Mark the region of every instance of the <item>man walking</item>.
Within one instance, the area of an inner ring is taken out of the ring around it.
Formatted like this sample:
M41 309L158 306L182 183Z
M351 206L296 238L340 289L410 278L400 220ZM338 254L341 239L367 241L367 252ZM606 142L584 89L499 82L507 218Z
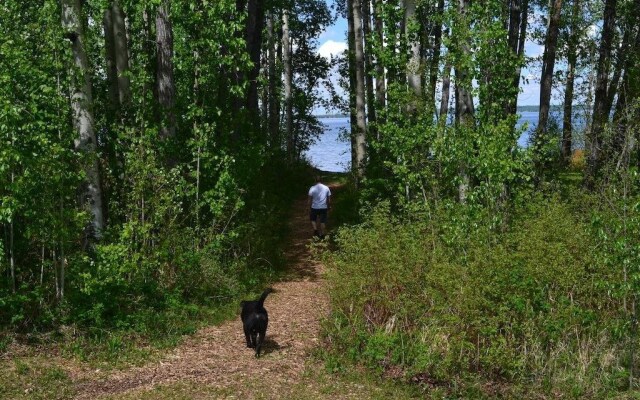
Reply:
M316 175L316 184L309 189L308 198L308 204L310 208L310 218L314 232L314 236L321 238L324 238L325 230L327 219L328 210L330 207L330 200L331 192L329 188L321 182L322 179L320 175ZM320 220L320 225L318 230L317 220L319 216Z

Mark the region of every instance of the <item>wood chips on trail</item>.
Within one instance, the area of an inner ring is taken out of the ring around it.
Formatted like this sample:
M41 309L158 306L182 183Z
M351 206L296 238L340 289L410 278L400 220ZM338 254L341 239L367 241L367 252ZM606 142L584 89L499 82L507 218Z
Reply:
M153 391L163 387L207 387L210 392L201 398L212 398L211 390L218 394L213 398L276 398L289 397L293 386L301 381L309 352L319 344L320 320L328 313L329 305L322 276L323 266L312 260L308 247L312 234L304 198L297 202L291 220L291 241L287 253L291 271L285 281L273 285L276 291L265 300L265 307L269 313L269 323L262 358L254 358L254 350L247 347L239 318L219 325L203 328L159 360L144 366L121 371L112 371L107 378L101 377L99 372L89 370L75 371L72 375L78 399L92 399L104 397L154 398ZM201 397L192 394L198 392L192 390L188 398ZM256 288L257 293L264 288Z

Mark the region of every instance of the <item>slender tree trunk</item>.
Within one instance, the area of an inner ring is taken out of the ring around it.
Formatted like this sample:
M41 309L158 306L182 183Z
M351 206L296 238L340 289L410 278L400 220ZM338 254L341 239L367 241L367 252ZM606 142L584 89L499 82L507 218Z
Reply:
M610 116L606 112L606 105L612 45L614 35L616 15L617 0L605 0L604 19L602 29L602 36L599 48L599 53L596 71L596 83L593 116L591 128L588 135L587 146L588 153L587 160L587 170L586 183L588 187L593 188L596 178L599 173L600 166L601 138L604 127Z
M409 111L413 113L417 111L417 99L421 98L423 93L422 84L421 60L422 60L420 37L416 28L418 21L416 17L416 0L404 0L404 34L408 43L409 53L409 62L407 66L407 80L409 88L416 100L413 101L409 107Z
M361 0L351 0L355 44L354 47L355 53L356 87L356 109L357 129L355 137L356 147L356 174L358 181L364 177L365 169L366 145L366 135L367 129L366 125L365 104L365 76L364 59L363 36L362 21Z
M284 79L284 98L285 114L284 118L285 132L287 143L287 152L290 163L292 162L295 154L293 132L293 128L292 79L291 46L289 20L289 11L285 9L283 13L282 27L283 31L282 40L283 57Z
M379 123L383 123L380 116L380 111L385 110L386 108L386 78L384 65L379 56L376 62L376 103L377 113L376 117ZM380 46L382 46L384 42L384 28L382 14L382 6L383 8L382 0L374 0L374 22L375 20L374 29L376 38Z
M570 160L572 153L572 126L573 110L572 106L574 95L574 87L576 63L577 58L575 52L568 58L568 67L563 111L563 127L562 150L562 157L565 162Z
M631 30L632 29L628 28L624 30L623 37L614 57L616 62L608 89L607 90L607 98L604 106L606 115L610 115L613 107L614 100L617 94L627 57L630 50Z
M616 131L614 154L621 160L631 155L634 147L638 149L640 141L640 132L636 129L635 138L629 138L629 124L640 120L640 112L639 108L631 109L627 107L634 104L640 97L640 66L636 60L640 60L640 28L638 24L640 21L640 4L636 3L631 12L631 20L637 23L631 24L627 29L631 30L634 26L636 31L634 40L627 49L628 53L625 58L625 62L623 68L623 74L614 115L614 122ZM638 165L640 166L640 157L636 157Z
M438 0L438 5L434 30L434 38L432 59L431 60L429 70L429 86L428 99L429 103L432 108L432 113L436 111L436 89L439 72L441 54L442 38L442 23L441 19L444 14L444 7L445 5L444 0Z
M14 233L14 215L11 216L11 221L9 225L9 251L10 259L9 257L10 265L10 274L12 293L16 294L16 281L15 258ZM12 170L11 175L11 183L13 187L15 177L14 172Z
M547 131L550 107L553 77L555 64L556 52L560 23L560 19L562 6L562 0L552 0L546 37L541 76L540 99L540 105L538 122L538 126L536 132L536 145L540 145L543 136Z
M118 88L118 84L115 49L113 30L113 16L111 7L107 7L103 16L103 24L105 44L105 55L107 79L109 86L110 111L114 113L119 107Z
M43 285L44 275L45 255L45 247L44 242L41 246L41 266L39 283L41 287Z
M442 93L440 105L439 116L439 124L445 125L447 121L449 113L450 91L451 74L452 66L451 62L448 59L444 68L443 74Z
M170 6L169 0L163 0L157 11L156 20L157 71L156 77L157 95L157 99L162 111L162 120L160 134L162 138L171 138L175 136L176 130L175 102L175 93L176 93L173 68L173 36L172 25L169 14Z
M82 12L80 0L62 0L62 25L66 35L71 43L73 62L73 67L71 71L71 104L74 126L79 135L74 144L76 151L87 156L84 164L85 180L80 191L81 205L88 210L91 217L91 223L87 230L87 239L100 239L104 228L102 197L102 192L96 147L97 143L94 128L94 118L92 108L92 95L90 71L87 55L85 48L83 23L81 18Z
M356 172L358 163L357 158L357 147L355 138L357 130L356 103L356 75L355 52L355 35L353 17L353 10L351 4L351 0L346 0L347 17L348 27L348 59L349 81L349 105L350 127L351 160L351 166L354 173Z
M474 115L475 111L473 102L471 76L465 61L471 57L471 50L468 44L458 31L457 43L462 61L461 65L456 66L456 83L455 87L456 99L456 124L464 129L473 129L475 125ZM459 171L459 182L458 187L459 201L465 204L470 185L470 180L467 160L460 160ZM468 28L469 23L468 13L471 5L471 0L458 0L458 10L460 21L458 24L461 31Z
M372 30L371 27L371 19L370 0L362 0L363 4L362 8L365 51L365 66L366 88L367 119L371 123L376 123L376 99L374 95L373 70L374 70L372 54L370 43Z
M130 97L130 79L128 74L129 70L129 55L127 43L127 32L124 13L120 5L118 0L114 0L111 8L113 24L113 39L118 88L118 97L120 108L128 104Z
M513 54L518 60L516 68L514 72L512 84L513 90L513 95L505 106L505 115L514 115L517 111L517 107L522 68L524 60L524 48L526 41L526 37L528 25L529 0L511 0L510 11L509 34L508 33L509 46Z
M256 121L259 115L258 86L258 80L260 69L262 42L262 37L264 26L265 15L264 8L264 0L248 0L247 7L248 14L247 19L247 31L246 39L248 52L253 65L247 76L249 85L247 96L247 102L246 107L253 119Z
M278 73L276 61L277 60L278 42L275 27L275 15L273 12L269 17L267 30L269 37L269 51L268 60L269 82L269 96L268 100L269 104L269 129L272 148L279 149L281 145L279 130L280 109L279 105L278 82Z
M398 40L399 42L398 33L399 23L393 18L388 17L384 24L385 32L386 30L386 41L385 45L387 56L391 56L391 60L388 62L386 75L387 77L387 88L398 82L398 78L401 73L398 65L396 65L396 59L398 55ZM393 2L381 0L381 8L384 8L388 14L395 4L399 3L400 0L395 0ZM401 74L405 74L404 70Z
M562 158L566 164L570 161L572 153L572 128L573 110L572 105L574 97L574 92L575 72L577 61L577 43L578 37L577 26L580 9L580 0L574 0L573 3L571 23L570 31L568 40L567 59L568 63L563 112L563 134L561 152Z
M624 68L622 81L615 110L614 121L621 121L628 105L633 103L636 99L640 98L640 66L636 60L640 60L640 28L638 28L636 34L634 42L629 51Z

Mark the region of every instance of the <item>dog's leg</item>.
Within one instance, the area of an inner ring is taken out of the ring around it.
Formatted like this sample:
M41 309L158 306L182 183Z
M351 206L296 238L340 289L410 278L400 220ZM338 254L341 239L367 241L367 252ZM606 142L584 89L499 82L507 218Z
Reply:
M251 334L251 338L252 348L256 348L258 344L257 335L258 335L257 332L253 331Z
M244 332L246 340L247 347L249 348L253 348L254 346L252 345L250 332L249 331L246 327L244 330Z
M256 358L259 358L260 356L261 348L264 340L265 334L265 332L260 332L257 334L256 353Z

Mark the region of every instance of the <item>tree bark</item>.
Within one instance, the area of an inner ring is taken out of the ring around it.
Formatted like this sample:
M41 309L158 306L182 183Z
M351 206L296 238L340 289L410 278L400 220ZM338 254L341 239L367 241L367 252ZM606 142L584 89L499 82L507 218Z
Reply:
M376 117L379 123L383 123L380 116L380 111L385 110L386 108L386 83L385 68L379 57L376 61L376 103L377 113ZM375 0L374 9L374 19L375 23L374 27L376 39L381 47L384 42L384 28L382 14L382 6L383 8L382 0Z
M587 170L586 183L589 188L593 188L596 178L599 173L600 166L601 138L604 127L610 116L606 112L606 105L611 53L615 27L617 0L606 0L605 3L601 42L600 41L598 61L596 71L596 82L594 106L591 129L588 134L587 147L588 152L587 159Z
M363 0L363 4L362 8L365 51L365 67L367 118L370 123L376 123L376 99L374 95L373 64L372 53L370 44L371 34L371 21L370 0Z
M444 69L443 74L442 93L440 105L439 120L439 124L445 125L449 114L450 89L451 75L451 71L452 67L451 62L447 60Z
M115 60L118 88L118 98L120 107L124 107L129 102L130 96L130 79L128 75L129 67L129 55L127 43L127 33L124 13L120 5L118 0L114 0L111 8L113 24L113 39Z
M422 94L421 57L421 48L420 37L415 28L418 23L416 16L416 0L404 0L404 33L409 49L409 60L406 72L408 86L415 99L410 103L409 110L412 114L417 111L417 99L421 98Z
M444 0L438 0L437 17L435 22L434 33L433 51L429 69L429 86L428 99L430 107L434 107L431 112L436 112L436 89L439 72L441 54L442 38L442 21L440 20L444 14L444 7L445 5Z
M110 111L115 112L119 107L118 86L115 49L113 30L113 15L111 7L107 7L103 16L103 24L105 44L105 55L107 79L109 84L108 90L110 102Z
M282 26L283 32L282 39L284 78L283 82L285 114L284 117L285 132L287 143L287 153L290 162L292 162L295 154L293 133L292 90L292 75L291 52L290 27L289 24L289 11L285 9L283 12Z
M80 0L62 0L62 24L66 37L70 40L73 60L73 67L71 71L71 104L74 126L78 134L74 144L76 151L86 156L84 167L86 178L80 190L80 202L82 207L86 209L91 217L91 222L86 231L87 241L98 240L103 236L104 224L102 197L102 190L96 148L96 138L94 128L94 119L92 107L92 94L90 70L85 45L85 41Z
M280 111L278 89L278 73L276 61L278 42L275 27L275 14L272 12L268 20L269 50L268 62L269 78L269 96L268 100L269 104L269 116L269 129L272 148L279 149L281 145L279 130Z
M536 145L540 144L543 136L547 131L550 107L553 77L555 62L562 4L562 0L552 0L548 26L545 41L545 46L541 76L540 99L540 105L538 122L538 126L536 132Z
M357 147L355 138L357 129L356 104L356 75L355 52L355 36L353 16L353 10L351 6L351 0L346 0L347 17L348 27L348 58L349 84L349 105L350 127L351 160L352 171L355 173L358 164L357 157Z
M264 0L248 0L247 7L247 23L246 36L247 50L249 54L252 65L247 77L249 85L247 96L246 107L255 122L259 114L258 87L258 78L260 70L261 53L262 45L262 37L264 26L265 15L264 8Z
M456 78L455 92L456 94L456 124L465 129L472 129L475 125L474 116L475 112L472 93L472 84L470 74L463 62L462 65L458 65L455 70ZM467 160L460 160L459 171L459 182L458 187L459 201L465 204L470 185L470 178L468 172ZM458 12L460 19L458 26L459 30L468 29L469 22L467 14L471 4L471 0L458 0ZM460 52L460 57L464 60L468 60L471 56L471 50L468 44L461 36L461 32L458 32L456 39L458 41L457 46Z
M364 59L363 36L362 21L361 0L351 0L353 23L355 42L354 48L355 52L356 88L356 110L357 130L355 135L356 153L356 176L359 182L364 176L365 170L366 146L366 133L367 129L366 125L365 104L365 76Z
M176 129L175 102L175 93L176 93L173 68L173 36L172 25L169 14L170 4L169 0L164 0L158 8L156 18L157 71L156 77L157 95L157 99L162 111L160 136L165 139L175 137Z
M514 93L512 97L505 106L505 115L514 115L517 111L518 98L520 85L522 65L523 65L527 30L528 26L529 0L511 0L510 18L508 39L511 51L518 60L516 68L514 72L512 84Z
M14 220L15 216L12 214L11 219L9 226L9 254L10 274L12 293L16 293L17 284L16 283L15 255L14 236ZM11 183L13 187L15 180L15 175L12 169L11 174Z
M580 9L580 0L574 0L573 4L570 31L568 41L567 48L567 73L563 112L563 132L561 152L562 158L566 164L570 161L572 153L572 124L573 110L572 105L574 97L574 92L575 72L577 61L577 47L578 33L577 26Z

